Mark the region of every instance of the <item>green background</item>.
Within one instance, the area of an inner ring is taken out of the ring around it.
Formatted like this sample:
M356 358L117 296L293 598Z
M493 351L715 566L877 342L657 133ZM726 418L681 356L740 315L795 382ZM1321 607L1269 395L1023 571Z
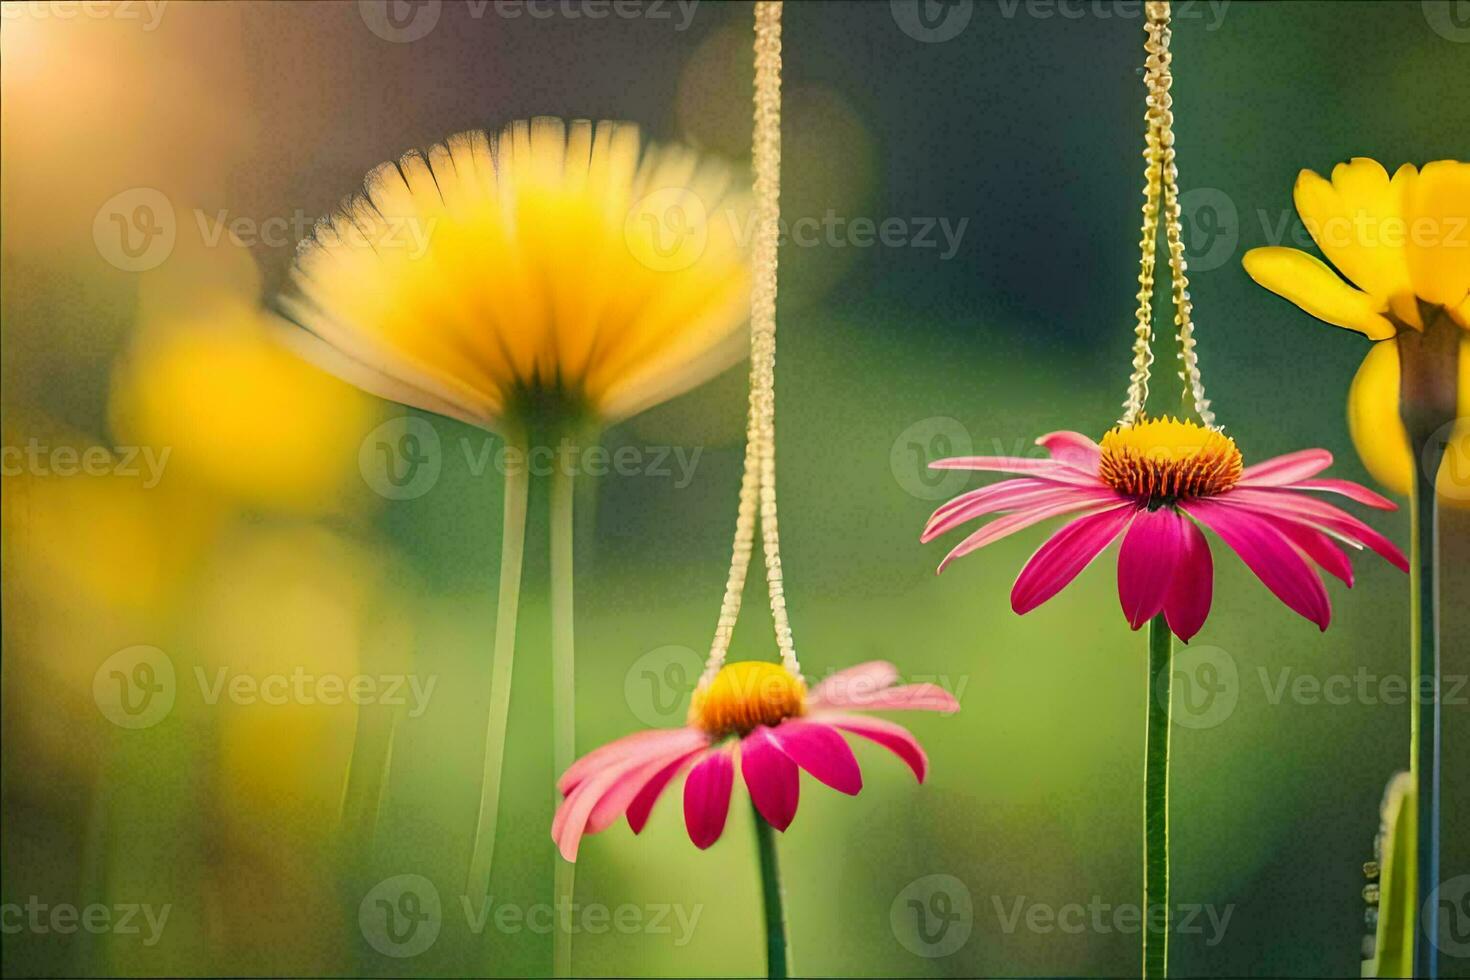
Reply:
M957 692L959 714L909 718L933 765L925 787L876 747L858 748L867 786L853 801L806 779L799 817L781 839L795 972L810 975L1133 975L1138 936L1115 928L1008 927L1012 909L1139 901L1145 647L1120 616L1107 557L1058 598L1022 619L1009 611L1009 584L1042 535L1022 532L934 576L944 545L916 541L937 494L919 464L968 438L976 453L1029 453L1034 436L1063 427L1097 435L1114 420L1127 382L1141 189L1141 25L1137 4L975 4L962 32L935 44L905 34L888 3L790 3L785 14L786 216L965 221L958 249L787 243L782 254L778 442L787 588L798 649L809 677L875 657ZM409 628L383 662L439 681L423 716L398 718L382 818L373 841L332 822L344 757L300 758L311 744L276 734L259 769L303 768L326 804L301 805L294 783L237 785L219 760L227 718L194 698L149 730L116 730L26 646L44 612L6 569L2 901L171 903L161 941L20 931L2 935L5 974L537 975L550 970L550 939L527 928L469 931L460 905L478 794L499 543L500 486L459 451L488 437L438 418L444 471L431 492L350 521L317 521L333 544L301 553L280 593L370 580ZM536 114L633 118L657 138L683 138L735 156L748 148L748 4L705 3L660 17L518 16L447 2L428 37L400 45L375 36L355 3L169 5L156 28L59 20L4 22L6 115L37 80L15 77L31 39L46 38L40 85L69 73L68 31L87 31L91 52L127 51L111 83L139 94L133 115L100 114L84 92L48 117L57 132L79 119L68 157L24 155L52 132L6 127L3 321L6 421L38 414L106 445L109 376L135 325L137 279L101 262L88 237L94 208L177 155L206 154L209 177L170 192L177 206L258 216L327 212L374 164L458 130ZM1248 281L1239 256L1298 227L1289 196L1297 170L1369 155L1389 166L1467 154L1470 33L1462 3L1233 3L1180 9L1174 30L1176 124L1202 366L1217 412L1250 460L1313 445L1336 454L1336 475L1369 483L1346 434L1344 396L1367 342L1319 324ZM1236 667L1232 707L1210 727L1174 730L1173 899L1231 914L1223 936L1180 934L1171 949L1175 976L1356 976L1364 927L1362 889L1384 783L1408 762L1408 704L1275 695L1281 679L1404 675L1408 668L1408 579L1370 554L1351 593L1333 581L1334 623L1325 635L1283 608L1217 540L1215 611L1195 644ZM699 452L689 485L649 472L584 481L579 496L576 623L579 751L647 725L649 674L690 679L715 622L738 486L744 378L738 367L700 390L603 433L604 444ZM689 941L654 928L575 937L578 974L753 975L764 969L752 833L739 788L724 839L704 853L689 844L672 793L639 839L621 825L582 844L577 901L698 911ZM552 792L544 491L535 487L493 901L523 909L550 901ZM376 882L402 873L427 877L444 903L438 941L413 959L381 956L358 931L358 901ZM77 619L69 648L84 671L131 642L167 647L183 674L199 659L210 602L190 596L180 617L152 631ZM1469 732L1463 683L1445 710L1445 875L1470 873ZM899 893L926 875L952 875L969 895L971 934L957 950L930 958ZM224 593L257 539L316 534L302 519L261 511L240 517L184 592ZM1465 680L1469 520L1451 512L1444 525L1445 673ZM737 659L773 656L758 580L732 648ZM238 612L234 650L268 642L279 607L264 601ZM283 281L292 249L257 245L267 296ZM44 238L16 217L37 200L57 203ZM350 738L357 716L349 706L326 714L327 740ZM1407 513L1371 518L1406 545ZM1470 977L1470 959L1445 956L1444 975ZM1164 368L1154 405L1175 406ZM343 547L372 561L330 567ZM110 561L84 547L59 562Z

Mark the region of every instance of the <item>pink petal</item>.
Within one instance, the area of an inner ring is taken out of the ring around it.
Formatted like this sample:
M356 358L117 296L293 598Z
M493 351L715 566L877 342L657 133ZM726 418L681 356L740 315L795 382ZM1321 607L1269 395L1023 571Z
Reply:
M979 529L961 542L940 563L938 571L942 572L954 560L1018 531L1047 519L1093 508L1111 510L1115 507L1131 506L1131 501L1122 501L1115 491L1108 489L1077 490L1075 497L1001 517Z
M1216 498L1219 502L1235 507L1240 507L1271 516L1309 524L1344 538L1356 546L1365 545L1406 573L1409 567L1407 558L1390 540L1351 514L1327 502L1306 494L1278 489L1244 489L1236 488Z
M822 708L851 708L865 710L920 710L952 713L958 710L959 705L951 693L933 683L918 683L888 688L863 695L856 695L841 702L808 703L825 719L826 715Z
M823 717L825 722L837 728L866 738L890 750L908 765L921 784L927 776L928 763L926 755L916 739L904 727L885 720L854 715L842 714Z
M791 719L772 729L773 738L785 754L814 777L825 784L848 795L856 795L862 787L861 773L851 749L836 730L819 721L807 721Z
M1205 536L1192 521L1185 518L1182 522L1184 530L1183 548L1165 599L1164 613L1171 631L1186 643L1196 635L1206 620L1212 603L1213 579L1212 557Z
M685 760L691 758L701 750L696 750L661 756L643 764L619 778L603 795L590 814L584 833L589 834L601 832L618 820L647 785L665 771Z
M1009 493L1023 489L1038 490L1071 485L1037 478L1022 477L1006 480L962 493L940 505L929 518L928 525L932 525L947 515L960 508L999 493Z
M1118 586L1120 602L1132 629L1136 630L1162 611L1177 566L1185 546L1185 519L1170 506L1154 510L1140 510L1124 535L1118 557Z
M1356 502L1374 508L1389 511L1397 510L1397 503L1361 485L1341 479L1315 479L1299 481L1284 487L1285 490L1312 490L1337 493L1343 495Z
M684 806L686 826L692 842L700 849L708 848L721 836L727 817L733 781L732 750L734 743L710 749L689 773L684 786Z
M1037 444L1047 449L1053 459L1078 468L1092 474L1097 474L1100 467L1100 446L1086 435L1071 431L1057 431L1042 436L1036 440Z
M776 829L785 832L797 811L800 783L798 766L782 750L767 727L760 725L741 741L741 766L742 774L756 809Z
M1259 515L1283 533L1296 548L1326 571L1341 580L1350 588L1353 583L1353 569L1347 555L1335 544L1329 536L1307 525L1263 515Z
M647 760L640 758L615 761L581 782L563 802L554 816L552 826L552 836L565 860L575 863L581 839L587 831L589 819L594 809L610 789L622 778L640 768Z
M667 765L648 781L629 805L626 815L630 828L634 834L639 834L646 825L652 809L666 787L698 754L702 750L695 750L676 759Z
M1322 581L1288 539L1268 521L1244 508L1232 507L1215 500L1199 499L1182 504L1185 510L1215 531L1226 544L1234 550L1263 583L1287 606L1325 630L1330 622L1330 603Z
M1021 571L1013 587L1011 601L1013 610L1019 614L1028 612L1054 596L1071 581L1117 536L1136 513L1136 507L1130 502L1079 518L1067 524L1046 541L1031 557Z
M1307 449L1271 458L1245 468L1237 485L1242 486L1282 486L1312 477L1331 466L1333 459L1331 453L1323 449Z
M1018 457L978 456L974 457L957 457L938 460L929 464L931 469L958 469L1013 473L1038 476L1059 482L1087 486L1097 485L1098 481L1092 474L1081 472L1076 468L1056 460Z
M813 688L808 697L808 704L814 706L844 707L857 701L862 701L891 686L898 678L898 672L894 665L885 661L869 661L832 674Z
M565 795L570 793L580 781L604 766L619 759L656 754L667 746L686 744L690 747L690 732L702 738L702 734L688 728L675 729L654 729L637 732L602 746L582 757L570 766L557 783L557 790Z
M1005 492L993 494L948 511L942 517L932 518L921 535L921 543L925 543L970 520L995 512L1031 510L1049 505L1076 501L1089 502L1110 500L1116 495L1113 490L1101 488L1082 488L1045 483L1042 489L1013 488L1006 485L1023 481L1006 481L986 489L1005 488Z

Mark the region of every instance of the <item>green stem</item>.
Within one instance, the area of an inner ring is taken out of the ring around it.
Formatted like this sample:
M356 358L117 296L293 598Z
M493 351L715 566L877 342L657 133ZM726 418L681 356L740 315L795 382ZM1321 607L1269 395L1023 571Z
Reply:
M774 829L752 805L761 877L767 954L767 969L769 980L786 980L790 974L789 948L787 943L783 896L778 863Z
M1172 633L1161 613L1149 623L1149 696L1147 702L1144 831L1144 884L1143 977L1147 980L1159 980L1167 976L1169 923L1168 791L1172 673Z
M1411 567L1411 670L1415 678L1415 695L1411 703L1411 771L1416 784L1417 809L1416 908L1423 919L1415 933L1414 977L1435 980L1438 976L1439 908L1427 899L1440 881L1440 841L1441 723L1439 707L1441 667L1438 626L1437 555L1437 466L1426 466L1426 475L1416 470L1411 508L1412 542ZM1418 452L1416 458L1424 461L1426 453Z
M373 846L391 759L396 722L396 714L392 706L377 704L363 704L358 707L354 741L339 811L339 818L344 840L350 841L354 859L361 861Z
M529 484L529 469L526 463L525 441L512 444L506 469L498 604L492 666L490 700L485 737L484 769L477 825L465 893L477 900L489 895L510 700L517 616L521 583Z
M575 757L575 659L574 655L573 550L574 473L578 458L574 449L569 455L558 452L552 476L550 495L551 634L553 701L553 752L554 770L558 777L570 767ZM554 873L554 907L557 911L553 950L553 976L571 977L572 938L569 921L575 888L573 863L557 860Z

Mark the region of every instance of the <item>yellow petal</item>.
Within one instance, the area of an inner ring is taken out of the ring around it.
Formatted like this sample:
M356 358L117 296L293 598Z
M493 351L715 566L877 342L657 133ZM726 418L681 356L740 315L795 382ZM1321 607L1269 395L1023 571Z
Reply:
M1403 495L1410 493L1412 468L1416 465L1399 412L1400 367L1397 344L1390 342L1375 344L1361 365L1351 385L1348 398L1348 423L1353 442L1364 465L1376 481L1393 492ZM1459 358L1459 420L1445 436L1449 447L1438 473L1437 490L1443 503L1463 508L1470 507L1470 343L1461 342Z
M1404 183L1412 177L1413 167L1401 168L1391 180L1382 166L1369 158L1354 158L1350 163L1336 165L1330 182L1309 169L1301 172L1293 192L1299 216L1324 254L1343 275L1378 301L1381 309L1395 299L1412 297L1412 285L1404 249L1405 225L1399 204Z
M1430 303L1454 307L1464 301L1470 289L1470 164L1451 160L1441 160L1426 164L1416 179L1405 188L1404 212L1408 222L1407 259L1416 295Z
M1382 307L1372 296L1345 283L1324 263L1305 252L1280 246L1268 246L1249 250L1242 261L1246 271L1257 283L1294 303L1313 316L1335 325L1358 331L1375 340L1391 338L1395 332L1391 324L1379 311Z
M291 289L279 304L286 314L340 354L331 369L359 386L493 427L540 389L556 389L608 422L679 393L742 359L749 292L747 196L732 168L684 146L645 146L632 124L540 117L510 124L497 135L471 132L374 170L365 182L366 199L355 198L319 228L298 254Z

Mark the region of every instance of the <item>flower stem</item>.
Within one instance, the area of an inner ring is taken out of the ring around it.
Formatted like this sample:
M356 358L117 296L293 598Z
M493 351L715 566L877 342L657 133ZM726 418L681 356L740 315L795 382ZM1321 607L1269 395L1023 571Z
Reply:
M1169 917L1168 799L1171 694L1172 684L1172 632L1161 613L1149 625L1149 695L1147 700L1144 835L1144 884L1143 977L1147 980L1158 980L1167 976Z
M1433 980L1438 977L1439 906L1427 899L1440 881L1440 841L1441 723L1439 705L1441 667L1438 629L1437 554L1437 464L1415 474L1411 514L1412 531L1411 588L1411 670L1416 679L1415 695L1411 703L1411 771L1416 783L1417 810L1416 907L1423 919L1416 931L1413 976ZM1421 451L1416 458L1426 459Z
M503 523L498 600L492 666L490 701L485 738L484 769L478 818L465 893L478 900L489 894L510 701L517 616L521 581L529 485L529 467L525 464L526 456L524 439L513 445L505 475Z
M380 704L361 704L358 709L354 740L339 810L339 823L343 832L343 839L350 842L351 859L364 860L373 847L392 755L396 718L393 707Z
M762 886L767 955L767 972L770 980L786 980L790 974L789 949L787 943L783 896L778 864L774 829L752 805Z
M550 509L551 636L553 699L553 751L554 771L558 777L572 765L575 755L575 685L573 571L573 488L576 457L574 448L571 454L560 454L551 477ZM574 864L557 860L554 871L554 907L557 911L553 950L553 976L571 977L572 937L568 920L574 895Z

